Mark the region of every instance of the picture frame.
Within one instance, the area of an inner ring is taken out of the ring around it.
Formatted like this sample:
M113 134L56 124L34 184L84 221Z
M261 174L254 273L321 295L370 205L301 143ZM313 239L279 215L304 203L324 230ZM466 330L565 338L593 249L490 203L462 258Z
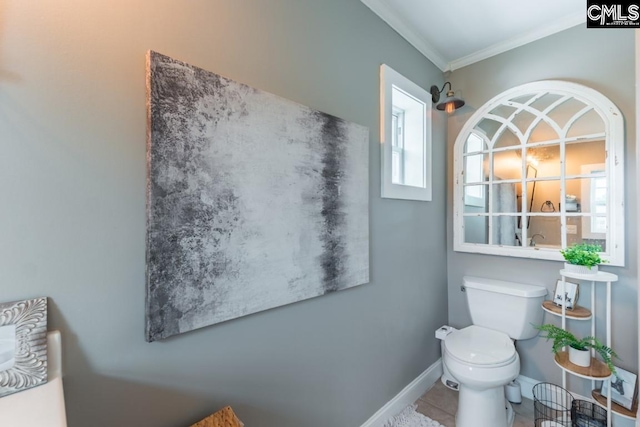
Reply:
M0 303L0 398L5 396L47 383L47 297L38 298L7 303Z
M611 376L611 382L607 381L603 381L601 393L605 398L608 398L611 389L611 400L627 409L631 410L635 401L637 398L638 389L637 384L637 375L618 367L615 367L616 372ZM611 388L609 386L611 383Z
M577 304L577 302L579 295L579 284L570 282L565 282L565 295L563 299L562 294L562 280L558 280L556 286L554 293L553 303L558 306L565 305L567 310L573 310Z

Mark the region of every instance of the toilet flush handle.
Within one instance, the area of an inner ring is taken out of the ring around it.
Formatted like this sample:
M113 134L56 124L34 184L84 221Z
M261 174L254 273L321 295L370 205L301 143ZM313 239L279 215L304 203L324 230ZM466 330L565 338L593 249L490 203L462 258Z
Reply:
M466 288L465 286L461 286L460 288L461 292L466 292Z

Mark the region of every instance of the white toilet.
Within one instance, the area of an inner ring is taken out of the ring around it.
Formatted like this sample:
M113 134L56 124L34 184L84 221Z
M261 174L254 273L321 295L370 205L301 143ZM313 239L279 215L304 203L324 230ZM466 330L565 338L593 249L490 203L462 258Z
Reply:
M523 340L535 337L538 332L533 326L541 324L543 313L541 306L547 291L544 287L474 277L464 277L463 281L473 325L449 334L444 341L444 362L451 374L460 383L458 409L456 416L456 427L508 427L513 420L508 420L506 408L508 406L504 394L504 386L517 377L520 369L520 360L512 340Z

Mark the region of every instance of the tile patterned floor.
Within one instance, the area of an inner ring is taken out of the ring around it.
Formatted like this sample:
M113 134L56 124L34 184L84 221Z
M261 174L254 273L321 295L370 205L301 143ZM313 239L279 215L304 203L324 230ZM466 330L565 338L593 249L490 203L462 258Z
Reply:
M458 393L445 387L439 380L435 385L429 390L416 402L417 406L417 411L439 422L446 427L455 427L455 414L457 410L458 397ZM533 401L523 398L522 404L512 404L516 414L513 427L529 427L534 425L534 412Z

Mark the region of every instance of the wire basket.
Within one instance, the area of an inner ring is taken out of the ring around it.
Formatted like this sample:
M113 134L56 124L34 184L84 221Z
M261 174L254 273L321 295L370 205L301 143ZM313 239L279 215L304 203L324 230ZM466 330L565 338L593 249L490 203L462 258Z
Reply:
M534 407L535 427L572 427L571 418L572 403L574 400L573 396L565 389L552 383L540 383L533 386ZM587 424L585 427L592 427Z
M581 400L574 400L572 403L571 413L572 423L572 427L607 427L607 411L603 408L592 402Z

